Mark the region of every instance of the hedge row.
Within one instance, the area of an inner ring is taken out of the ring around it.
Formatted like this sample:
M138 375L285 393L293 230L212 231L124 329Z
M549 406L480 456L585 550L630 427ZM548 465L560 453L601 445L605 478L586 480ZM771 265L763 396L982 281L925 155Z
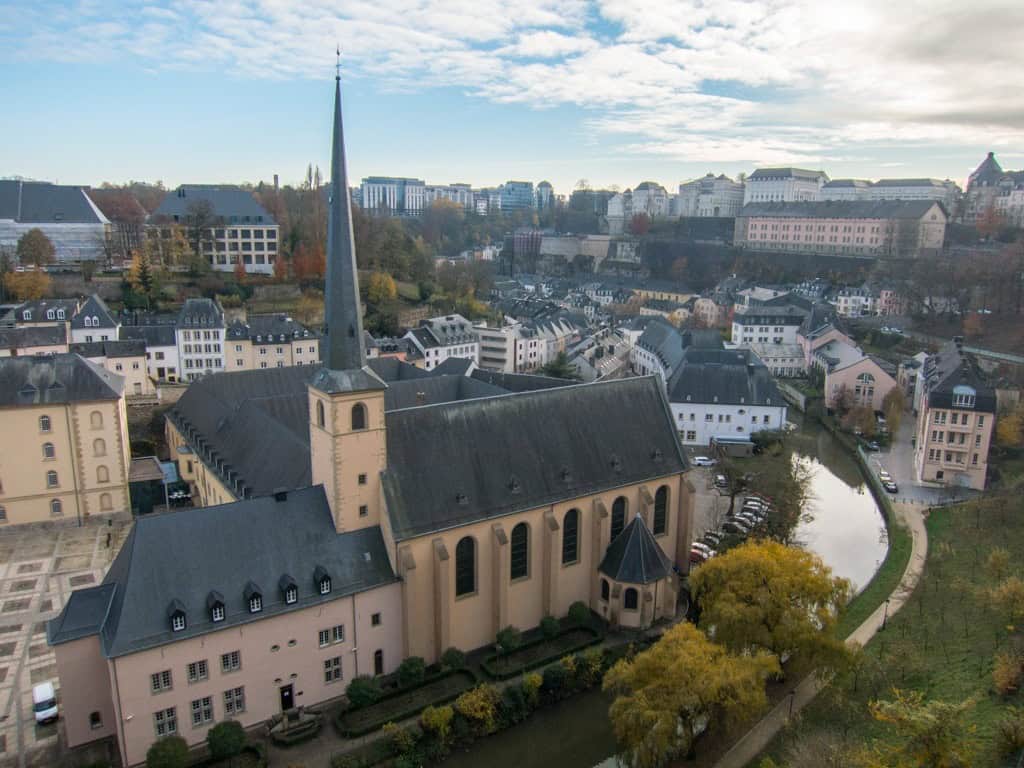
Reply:
M546 665L561 658L566 655L574 653L602 641L604 635L591 627L577 626L562 632L552 639L542 638L525 643L511 653L504 657L500 657L496 654L489 656L482 662L481 667L487 675L496 680L506 680L526 672ZM550 644L572 633L582 633L590 636L585 639L554 651L539 658L506 670L500 670L495 666L499 660L503 661L533 648Z

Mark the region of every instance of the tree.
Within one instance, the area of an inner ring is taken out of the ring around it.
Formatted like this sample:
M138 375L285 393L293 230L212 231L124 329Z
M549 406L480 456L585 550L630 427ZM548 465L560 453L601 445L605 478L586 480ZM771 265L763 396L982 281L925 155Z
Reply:
M806 660L825 667L836 668L848 657L846 647L836 635L837 619L852 593L849 582L832 576L831 570L815 555L802 549L767 540L759 542L749 541L705 563L690 578L691 590L700 608L700 627L713 628L716 641L737 653L767 651L779 659L786 653L796 653Z
M976 312L970 312L964 317L963 324L963 331L965 336L972 339L976 338L982 334L984 330L982 316Z
M278 255L274 262L273 271L274 279L278 282L286 282L288 277L288 266L287 262L283 256Z
M539 373L548 377L564 379L573 379L578 380L580 377L574 366L569 363L567 356L565 352L559 352L554 359L550 361L539 369Z
M161 737L150 746L146 755L146 768L185 768L189 762L189 752L188 745L182 737L175 735Z
M921 691L906 692L894 688L892 701L871 701L870 710L876 720L894 725L902 740L899 746L876 745L877 754L883 761L879 764L896 768L924 766L931 768L959 768L970 764L973 730L965 721L966 712L976 704L973 699L952 703L931 699L926 701Z
M17 244L16 251L19 262L24 266L32 265L39 268L55 262L55 249L52 242L46 234L39 228L33 228L20 237Z
M157 291L157 278L152 264L148 255L144 251L134 254L127 278L134 292L143 298L148 309Z
M1016 624L1024 615L1024 580L1016 576L1010 576L999 583L999 585L990 591L989 598L993 607L1004 616L1010 624Z
M844 383L840 386L833 399L832 404L832 409L841 417L846 415L854 406L854 395L850 388Z
M397 288L394 280L389 274L382 272L374 272L370 276L367 282L367 302L372 305L379 305L397 299Z
M52 280L47 273L40 271L31 271L27 272L13 272L3 275L5 290L17 300L23 301L40 299L48 294Z
M691 750L696 737L704 728L732 724L756 713L766 706L765 679L779 671L777 660L765 653L735 656L711 641L691 624L685 622L668 629L657 643L631 660L621 659L605 676L603 688L617 695L608 712L620 749L620 759L634 768L656 768L675 756L683 755Z
M229 760L240 754L246 743L246 735L244 729L240 723L234 720L225 720L211 728L207 736L207 742L211 758L215 760Z
M996 427L996 442L999 447L1005 449L1020 448L1024 440L1024 402L1011 411L1000 414Z
M983 237L990 238L1004 227L1004 219L995 208L994 204L990 204L977 216L975 226L978 231Z
M399 666L397 672L398 680L400 687L408 687L419 684L424 679L426 668L425 660L421 657L416 656L412 656L403 660Z
M641 212L634 215L631 220L629 226L630 233L637 236L641 236L646 234L650 231L651 222L650 217L645 213Z
M301 323L308 326L322 322L324 310L324 301L323 294L318 291L309 290L303 292L297 303L295 311L296 316Z
M906 403L906 399L902 389L898 386L890 389L883 399L882 404L882 409L888 424L889 429L892 434L897 434Z
M218 222L212 203L206 199L199 199L191 202L186 206L185 224L187 229L189 246L194 254L203 254L204 244L212 241L211 230Z
M233 271L236 282L241 285L245 283L247 278L247 275L243 258L239 256L235 264Z

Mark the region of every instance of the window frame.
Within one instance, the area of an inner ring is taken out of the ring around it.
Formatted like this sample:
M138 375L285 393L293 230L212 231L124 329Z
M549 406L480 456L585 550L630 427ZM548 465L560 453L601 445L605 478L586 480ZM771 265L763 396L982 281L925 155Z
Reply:
M580 559L579 553L580 549L579 543L580 510L574 507L568 510L563 517L562 526L562 544L561 565L568 566L579 563ZM570 518L573 522L570 529Z

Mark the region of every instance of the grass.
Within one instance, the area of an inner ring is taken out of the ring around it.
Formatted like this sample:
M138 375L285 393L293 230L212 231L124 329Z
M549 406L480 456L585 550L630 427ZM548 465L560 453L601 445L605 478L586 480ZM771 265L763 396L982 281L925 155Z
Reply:
M1001 765L994 738L998 724L1012 706L1024 704L1024 693L1001 699L991 688L994 655L1020 644L1020 638L988 603L986 594L998 581L984 566L991 550L1000 546L1012 555L1007 574L1019 573L1024 564L1024 527L1017 524L1024 507L1021 499L994 498L936 510L928 520L929 552L923 576L910 600L867 645L864 663L856 676L849 672L842 674L805 709L795 726L778 736L766 753L783 766L790 744L806 743L822 733L842 733L860 747L899 743L891 727L873 720L867 707L870 700L890 698L892 688L923 692L926 699L950 702L975 701L968 714L966 726L974 730L974 768Z
M837 625L837 636L847 637L860 626L897 587L909 561L912 549L912 536L904 525L891 522L888 526L888 550L884 561L867 586L851 600Z
M601 639L600 633L588 627L580 627L563 632L554 638L538 640L526 643L518 649L506 655L490 657L484 661L481 667L487 674L497 679L504 679L560 658L567 653L576 651Z
M462 670L444 675L420 686L388 696L372 705L342 713L337 720L342 731L350 736L361 735L377 729L390 721L398 721L416 714L424 708L431 705L449 701L476 684L475 676L469 670Z

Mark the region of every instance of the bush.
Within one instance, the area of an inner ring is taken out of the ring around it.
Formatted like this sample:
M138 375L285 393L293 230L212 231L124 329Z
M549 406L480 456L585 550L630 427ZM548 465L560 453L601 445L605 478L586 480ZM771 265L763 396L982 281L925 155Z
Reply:
M1004 756L1011 755L1024 747L1024 710L1013 708L1007 717L999 723L997 733L997 743L1000 754Z
M465 654L459 649L454 647L450 647L441 654L441 663L444 668L450 670L461 669L465 663Z
M514 725L524 720L529 713L529 706L522 686L511 685L503 689L500 706L500 710L503 728Z
M404 688L414 686L419 684L424 680L426 667L423 657L413 656L402 661L398 668L397 673L399 685Z
M446 747L450 741L452 722L455 713L451 705L429 706L422 711L420 718L420 724L425 732L433 735L442 747Z
M244 729L239 722L232 720L226 720L212 727L208 733L207 740L210 756L215 760L223 760L231 758L239 754L246 744L246 737Z
M464 693L456 699L454 708L472 724L478 732L486 734L494 731L496 727L497 706L499 699L498 691L492 686L485 683Z
M500 630L496 636L496 643L498 647L498 652L502 654L509 654L518 648L522 643L522 636L520 631L515 627L510 625Z
M346 695L352 708L359 708L370 705L378 700L382 694L380 687L379 681L375 678L365 675L354 677L348 685L346 689Z
M540 623L540 628L544 637L547 639L552 639L558 635L560 631L560 624L558 620L551 616L545 616Z
M525 698L530 707L536 707L539 702L539 694L543 681L541 674L535 672L525 675L522 685Z
M577 656L576 672L578 681L584 686L589 687L597 684L602 678L603 652L598 648L590 648Z
M577 625L584 625L590 622L591 614L589 607L583 601L576 601L570 605L568 612L568 616L571 622Z
M189 750L187 744L183 738L175 735L162 737L153 743L149 748L146 755L146 768L185 768L189 761Z
M1005 652L996 655L993 671L993 682L996 692L1002 696L1008 696L1018 690L1020 685L1022 672L1021 659L1015 652Z
M402 756L410 754L414 751L417 743L417 734L411 729L406 729L399 726L392 722L388 722L383 726L382 731L384 737L390 741L393 750L396 755Z
M550 701L556 701L561 698L566 690L569 679L568 674L565 667L559 663L545 668L543 672L541 691Z

